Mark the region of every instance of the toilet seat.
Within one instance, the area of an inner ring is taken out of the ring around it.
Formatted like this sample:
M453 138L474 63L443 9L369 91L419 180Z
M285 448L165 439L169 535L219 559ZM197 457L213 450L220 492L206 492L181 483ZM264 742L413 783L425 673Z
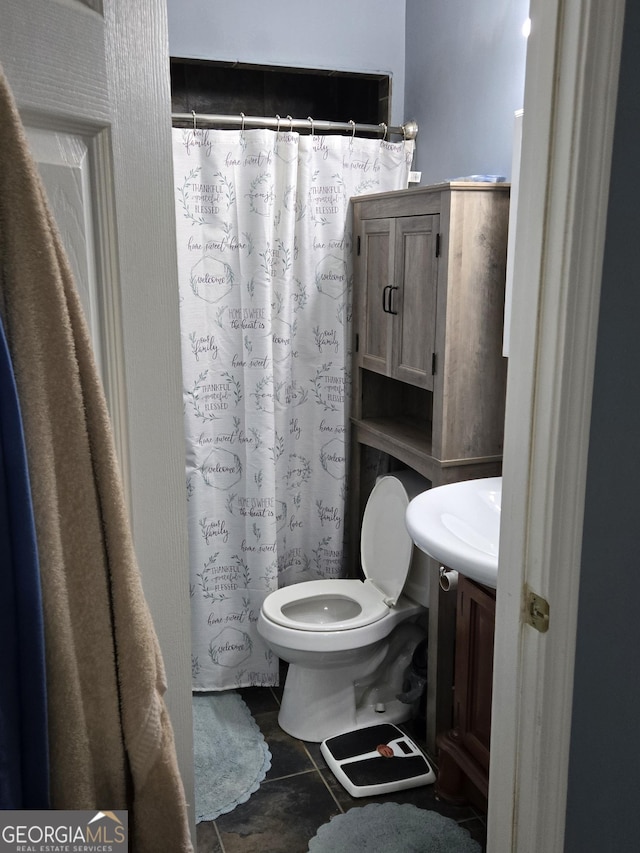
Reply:
M262 611L265 617L276 624L305 631L335 631L351 629L372 623L384 617L389 609L380 593L371 582L354 579L321 579L299 583L279 589L269 594L263 602Z
M363 517L361 537L361 559L365 580L349 579L325 579L303 582L279 589L266 596L262 606L263 617L278 625L303 631L343 631L369 625L383 618L398 601L407 578L412 556L413 545L405 524L405 515L409 500L406 490L396 477L386 476L379 479L369 496Z

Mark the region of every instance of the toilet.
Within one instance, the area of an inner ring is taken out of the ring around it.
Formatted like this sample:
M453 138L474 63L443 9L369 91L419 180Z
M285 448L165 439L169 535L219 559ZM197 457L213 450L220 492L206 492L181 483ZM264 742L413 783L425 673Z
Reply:
M256 628L270 649L289 664L278 720L280 727L294 737L316 743L345 732L382 722L399 723L409 718L415 708L397 698L403 691L403 676L416 647L426 636L429 588L428 557L414 547L405 525L405 511L410 500L429 487L429 482L412 470L379 477L366 503L361 532L361 561L365 579L321 579L302 582L278 589L265 597Z

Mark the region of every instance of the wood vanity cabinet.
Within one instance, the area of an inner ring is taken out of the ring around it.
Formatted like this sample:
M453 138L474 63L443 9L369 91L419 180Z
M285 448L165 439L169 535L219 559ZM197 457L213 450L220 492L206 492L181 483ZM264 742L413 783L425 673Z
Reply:
M353 198L354 281L353 296L353 356L349 512L351 565L357 565L361 518L372 484L365 458L372 449L390 455L394 467L408 467L423 475L433 486L476 477L500 475L501 469L507 360L502 356L505 277L510 185L503 183L484 183L459 181ZM439 592L435 563L431 583L429 627L429 682L427 690L427 745L434 750L436 733L451 728L455 599Z
M452 730L438 735L437 742L439 772L436 784L436 794L441 798L453 803L471 802L483 811L487 810L489 770L495 612L495 590L479 585L465 577L459 575L457 595L456 641L454 691L454 718Z

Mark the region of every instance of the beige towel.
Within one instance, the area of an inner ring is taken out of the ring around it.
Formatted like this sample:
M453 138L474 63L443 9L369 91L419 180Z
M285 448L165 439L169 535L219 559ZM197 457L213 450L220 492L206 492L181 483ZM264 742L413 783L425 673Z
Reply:
M132 542L107 409L79 299L9 88L0 68L0 308L12 356L24 422L40 560L44 610L51 761L51 807L57 809L129 809L131 850L141 853L192 851L183 788L177 767L173 734L162 696L166 687L159 647L143 592Z

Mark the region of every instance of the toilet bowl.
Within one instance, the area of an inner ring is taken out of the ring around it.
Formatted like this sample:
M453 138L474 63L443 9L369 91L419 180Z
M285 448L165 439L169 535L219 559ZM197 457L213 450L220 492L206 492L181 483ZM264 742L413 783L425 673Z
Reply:
M402 691L402 676L418 643L425 637L429 579L426 555L414 547L405 525L405 510L411 498L428 487L428 482L411 470L379 478L368 499L363 518L361 537L361 561L365 579L324 579L307 581L278 589L265 597L256 628L270 649L289 664L278 720L281 727L295 738L317 742L356 728L383 722L397 723L408 719L414 709L396 698Z

